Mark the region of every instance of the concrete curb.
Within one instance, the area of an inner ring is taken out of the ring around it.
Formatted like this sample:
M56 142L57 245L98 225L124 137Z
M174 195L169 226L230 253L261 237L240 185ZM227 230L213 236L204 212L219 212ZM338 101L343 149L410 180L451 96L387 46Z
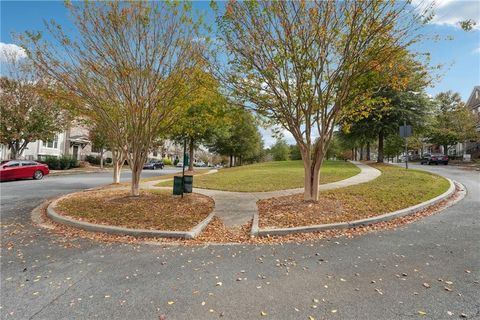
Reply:
M440 195L434 198L419 204L403 209L377 216L364 219L361 219L349 222L315 225L302 227L282 228L260 229L259 226L259 221L258 210L254 215L251 232L251 236L262 236L285 235L329 230L334 229L339 229L352 228L391 220L415 213L440 202L453 195L456 189L455 184L451 179L445 178L449 181L450 185L447 191ZM462 185L457 182L457 184Z
M55 211L54 207L59 201L73 194L73 193L56 199L49 204L47 208L47 216L55 222L75 227L86 231L97 232L119 235L126 235L138 237L148 237L171 238L193 239L197 237L210 222L214 218L214 213L213 211L203 220L189 231L167 231L159 230L135 229L106 225L95 224L87 222L79 221L63 215L61 215Z

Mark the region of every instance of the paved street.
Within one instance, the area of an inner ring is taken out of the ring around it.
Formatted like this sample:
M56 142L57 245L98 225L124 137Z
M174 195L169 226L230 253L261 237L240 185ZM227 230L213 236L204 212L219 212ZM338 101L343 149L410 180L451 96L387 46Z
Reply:
M107 173L49 177L42 181L22 181L1 183L2 252L1 261L1 319L189 319L308 319L309 315L315 319L457 319L463 314L469 319L480 319L480 173L446 166L421 166L426 169L459 181L467 187L468 193L464 200L442 212L396 230L374 233L349 239L344 238L296 244L251 246L233 245L193 247L166 247L151 245L106 244L84 239L65 239L33 226L30 221L30 211L45 198L111 182ZM157 170L144 175L161 173Z

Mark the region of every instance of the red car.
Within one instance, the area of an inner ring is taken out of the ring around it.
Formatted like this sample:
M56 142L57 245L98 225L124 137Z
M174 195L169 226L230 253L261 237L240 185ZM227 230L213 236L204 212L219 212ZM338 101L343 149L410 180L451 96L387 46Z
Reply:
M34 161L22 160L8 160L0 162L0 181L5 181L9 180L22 179L32 178L36 180L42 179L45 175L49 174L49 170L48 165L39 163Z

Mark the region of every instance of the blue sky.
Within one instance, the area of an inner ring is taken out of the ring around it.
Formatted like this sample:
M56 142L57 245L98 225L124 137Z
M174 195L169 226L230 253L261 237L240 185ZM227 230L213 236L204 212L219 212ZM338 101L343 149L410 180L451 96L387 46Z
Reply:
M480 84L480 29L478 25L473 31L467 32L460 29L455 25L456 21L470 18L478 21L480 14L480 1L450 0L436 0L437 7L436 14L432 24L426 26L424 32L428 34L438 34L444 36L452 36L454 40L448 40L435 42L431 41L419 44L418 50L430 52L433 64L441 64L445 67L441 70L442 80L426 91L433 95L441 91L452 90L460 93L463 99L467 100L474 86ZM1 10L1 21L0 44L3 47L14 42L11 35L12 32L23 32L27 30L44 30L43 20L53 20L65 26L72 26L68 19L68 14L63 5L63 1L2 1L0 2ZM214 24L213 15L210 10L208 1L195 1L194 8L205 13L207 23ZM264 134L266 146L270 145L274 139L269 139L268 134ZM424 0L413 0L418 2ZM287 140L291 139L287 136Z

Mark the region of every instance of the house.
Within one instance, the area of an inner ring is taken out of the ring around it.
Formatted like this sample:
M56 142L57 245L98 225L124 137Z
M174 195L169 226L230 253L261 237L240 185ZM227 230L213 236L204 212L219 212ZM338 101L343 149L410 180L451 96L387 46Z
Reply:
M38 140L30 142L18 158L29 160L43 160L48 156L60 157L66 155L71 156L79 161L84 161L87 156L91 156L100 157L101 153L100 148L94 146L90 140L89 129L78 122L74 121L71 126L55 135L53 139L49 141ZM174 142L170 140L165 140L157 148L148 154L147 159L152 160L168 159L173 160L182 158L183 150L183 145ZM10 159L10 152L6 145L0 145L0 159ZM113 156L110 151L105 150L103 155L105 160Z
M76 123L62 132L56 134L52 140L46 141L38 140L30 142L18 158L30 160L41 160L48 156L59 157L65 155L69 155L78 160L84 160L86 156L91 153L91 143L88 136L88 129L77 124ZM7 147L2 145L0 149L0 155L1 159L10 159L10 152Z
M480 132L480 85L474 86L474 88L468 100L467 99L466 107L470 109L472 113L476 116L477 122L477 131ZM465 154L470 154L472 159L476 159L480 158L480 142L478 139L475 141L465 141Z

